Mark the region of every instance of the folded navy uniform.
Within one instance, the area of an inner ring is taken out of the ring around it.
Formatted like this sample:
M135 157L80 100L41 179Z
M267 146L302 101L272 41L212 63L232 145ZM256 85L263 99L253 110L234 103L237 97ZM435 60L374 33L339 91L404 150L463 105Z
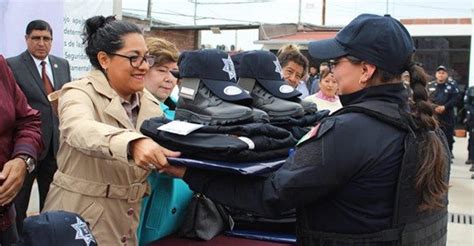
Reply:
M207 50L186 51L181 54L178 61L179 70L180 86L179 99L177 103L175 119L208 125L222 125L237 124L243 122L251 122L253 118L253 110L248 106L252 103L252 99L248 93L236 83L236 74L232 60L227 53L216 49L205 49Z
M322 110L312 113L306 113L303 117L299 118L291 118L280 120L276 120L271 123L272 125L280 127L285 129L291 132L293 136L297 139L299 139L305 135L306 133L310 131L310 126L314 126L324 118L329 115L330 111L328 110Z
M71 212L61 211L48 211L35 216L31 216L25 219L21 239L20 245L25 246L65 246L63 245L72 246L96 246L97 244L96 240L92 234L88 224L80 215Z
M185 136L171 133L156 129L170 121L162 117L156 117L144 121L140 130L143 134L151 138L164 147L174 150L178 150L182 153L182 157L203 160L211 160L239 162L266 161L277 159L287 158L289 149L294 147L297 141L289 131L269 124L259 123L253 123L229 126L205 126L196 130Z

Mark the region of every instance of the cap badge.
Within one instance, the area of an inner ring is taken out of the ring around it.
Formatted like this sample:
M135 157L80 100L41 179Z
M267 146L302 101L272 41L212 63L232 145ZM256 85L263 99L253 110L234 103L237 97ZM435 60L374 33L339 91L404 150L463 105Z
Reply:
M71 225L76 231L75 239L78 240L82 239L85 243L89 246L91 242L94 242L95 244L95 240L93 236L90 232L87 226L87 224L78 217L76 217L76 223Z
M228 86L224 88L223 92L227 95L229 96L233 96L241 94L243 91L239 88L236 86Z
M276 60L272 62L275 64L275 72L279 73L281 78L283 79L284 76L283 75L281 66L278 60Z
M223 64L224 62L224 67L221 69L225 72L228 73L229 77L229 80L236 79L236 74L235 70L234 65L230 57L229 55L227 59L223 58L222 57Z
M285 84L286 85L282 85L279 87L279 91L284 94L291 93L294 91L294 88L290 86Z

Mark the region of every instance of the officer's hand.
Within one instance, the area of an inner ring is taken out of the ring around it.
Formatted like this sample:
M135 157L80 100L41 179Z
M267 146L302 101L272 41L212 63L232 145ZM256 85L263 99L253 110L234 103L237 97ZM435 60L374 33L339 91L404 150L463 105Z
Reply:
M445 106L438 106L435 108L435 112L439 114L442 114L445 110Z
M186 167L180 166L174 166L171 165L167 166L160 170L171 176L179 178L183 178L184 175L187 169Z
M166 157L176 157L180 156L180 152L171 151L159 145L151 139L147 138L143 138L132 141L130 144L130 152L137 166L138 166L146 170L157 169L155 168L161 169L169 165Z
M26 165L24 161L20 158L15 158L5 163L2 172L0 172L0 181L2 184L0 187L0 205L5 205L9 203L13 200L20 190L23 184L26 174Z

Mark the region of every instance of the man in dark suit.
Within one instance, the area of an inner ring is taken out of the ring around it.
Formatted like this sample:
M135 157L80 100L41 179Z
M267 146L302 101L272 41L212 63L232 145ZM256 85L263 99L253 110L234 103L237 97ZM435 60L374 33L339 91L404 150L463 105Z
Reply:
M41 122L42 140L44 145L44 149L40 156L36 170L27 176L21 190L16 197L14 201L17 213L17 225L20 232L22 231L22 222L26 215L31 191L34 179L37 179L40 199L40 209L42 209L54 174L57 168L56 155L58 148L59 135L58 120L47 97L53 91L58 90L67 82L71 81L70 68L67 60L49 54L53 38L51 26L46 22L42 20L34 20L27 25L25 38L27 46L27 50L18 56L7 59L9 65L18 84L26 96L30 105L35 109L39 110L41 114Z

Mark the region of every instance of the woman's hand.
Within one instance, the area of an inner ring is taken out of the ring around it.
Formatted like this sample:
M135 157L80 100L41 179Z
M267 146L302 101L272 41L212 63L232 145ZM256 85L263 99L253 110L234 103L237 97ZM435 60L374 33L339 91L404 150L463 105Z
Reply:
M137 166L138 166L146 170L158 169L162 169L169 166L167 159L167 157L176 157L180 156L180 152L171 151L161 146L152 140L148 138L142 138L130 142L130 152Z

